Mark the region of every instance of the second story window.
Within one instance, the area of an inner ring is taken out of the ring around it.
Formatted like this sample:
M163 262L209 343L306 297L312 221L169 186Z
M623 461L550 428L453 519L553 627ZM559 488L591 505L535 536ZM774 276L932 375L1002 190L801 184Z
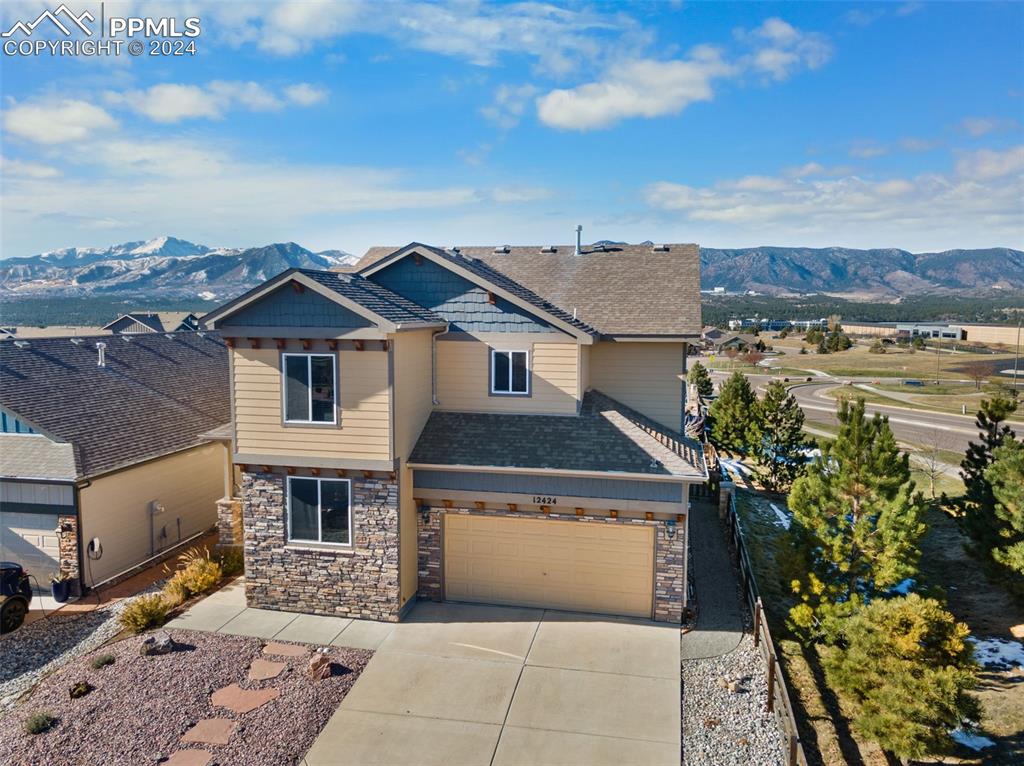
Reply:
M282 354L284 420L288 423L313 423L336 424L336 356L329 354L286 354Z
M492 350L491 369L491 393L499 395L508 394L529 395L529 355L527 351L506 351Z

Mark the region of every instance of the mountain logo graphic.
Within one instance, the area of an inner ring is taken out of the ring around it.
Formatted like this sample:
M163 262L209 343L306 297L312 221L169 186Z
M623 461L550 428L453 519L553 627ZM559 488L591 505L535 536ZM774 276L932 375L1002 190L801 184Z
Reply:
M71 24L75 25L88 36L92 36L93 32L85 22L94 22L95 18L89 11L85 11L77 16L69 10L65 4L61 4L53 11L45 10L32 22L17 21L10 29L2 33L0 37L7 38L12 37L18 30L26 36L31 36L34 31L44 20L48 20L54 25L66 36L72 36ZM62 18L67 23L62 23Z

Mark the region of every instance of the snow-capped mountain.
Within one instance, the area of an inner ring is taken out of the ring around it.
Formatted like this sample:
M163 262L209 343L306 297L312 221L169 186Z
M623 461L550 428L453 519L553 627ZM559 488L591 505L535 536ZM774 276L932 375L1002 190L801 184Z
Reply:
M315 253L292 242L249 248L212 248L172 237L165 236L146 241L124 243L104 248L65 248L27 257L13 258L0 261L0 292L15 295L112 293L117 292L203 295L208 298L225 296L253 286L280 272L293 267L326 269L353 265L359 257L340 250L331 250Z

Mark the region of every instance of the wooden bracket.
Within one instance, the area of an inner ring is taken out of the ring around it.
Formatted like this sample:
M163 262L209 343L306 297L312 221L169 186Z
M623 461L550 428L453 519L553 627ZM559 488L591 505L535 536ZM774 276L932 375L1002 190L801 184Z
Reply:
M326 341L330 350L336 351L338 347L338 341L335 339L329 339Z
M609 512L610 518L614 519L618 518L618 511L616 510L610 510Z
M386 339L381 341L382 350L386 352L389 348L389 341Z
M584 514L584 509L580 507L576 507L575 510L575 514L578 516L583 516Z
M513 512L517 511L517 504L515 503L508 503L507 505L509 512Z
M249 340L253 349L260 349L260 338L249 338Z
M685 515L683 514L678 514L677 513L676 518L677 523L683 523L685 520Z
M312 476L320 476L321 472L321 468L313 467L309 469Z
M304 285L297 281L293 280L291 283L292 288L295 293L299 294L303 293L305 288Z
M422 256L418 253L413 252L413 259L416 266L421 266L423 261Z
M356 339L353 341L356 351L364 351L364 341L360 339Z
M228 348L235 348L235 338L231 337L223 337L225 344Z
M309 339L301 339L302 349L309 351L313 342Z
M272 466L266 465L262 465L261 468L263 473L271 473L272 471Z
M419 507L424 505L424 501L423 498L418 498L414 497L414 501L415 505Z
M397 480L397 476L396 472L393 471L389 473L389 477L392 482L396 481Z
M494 305L496 302L496 297L494 293L488 290L487 295L488 303Z
M287 341L283 338L275 338L277 350L285 350Z
M442 500L442 502L446 509L451 509L453 506L453 501L446 499Z
M550 507L548 506L540 506L540 510L545 514L549 514L550 512Z
M653 512L647 511L649 512L645 512L645 520L648 521L652 521L654 518Z
M343 478L347 477L347 471L344 469L335 469L336 476L340 477L338 478Z
M368 470L362 470L362 475L364 479L371 479L373 475L373 472Z
M478 510L484 510L485 504L483 501L474 501L474 507Z
M247 472L248 470L248 464L237 464L240 471L243 472Z
M296 473L296 469L293 467L286 467L286 473L289 475L293 475Z

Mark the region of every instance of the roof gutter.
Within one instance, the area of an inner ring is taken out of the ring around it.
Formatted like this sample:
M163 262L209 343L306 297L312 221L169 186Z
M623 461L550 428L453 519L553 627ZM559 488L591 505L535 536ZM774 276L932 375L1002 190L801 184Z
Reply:
M582 470L528 467L482 466L456 464L439 464L408 462L407 466L414 469L446 471L546 475L592 478L621 479L648 481L675 481L683 483L706 481L708 477L706 467L702 473L690 475L672 474L654 474L629 472Z

